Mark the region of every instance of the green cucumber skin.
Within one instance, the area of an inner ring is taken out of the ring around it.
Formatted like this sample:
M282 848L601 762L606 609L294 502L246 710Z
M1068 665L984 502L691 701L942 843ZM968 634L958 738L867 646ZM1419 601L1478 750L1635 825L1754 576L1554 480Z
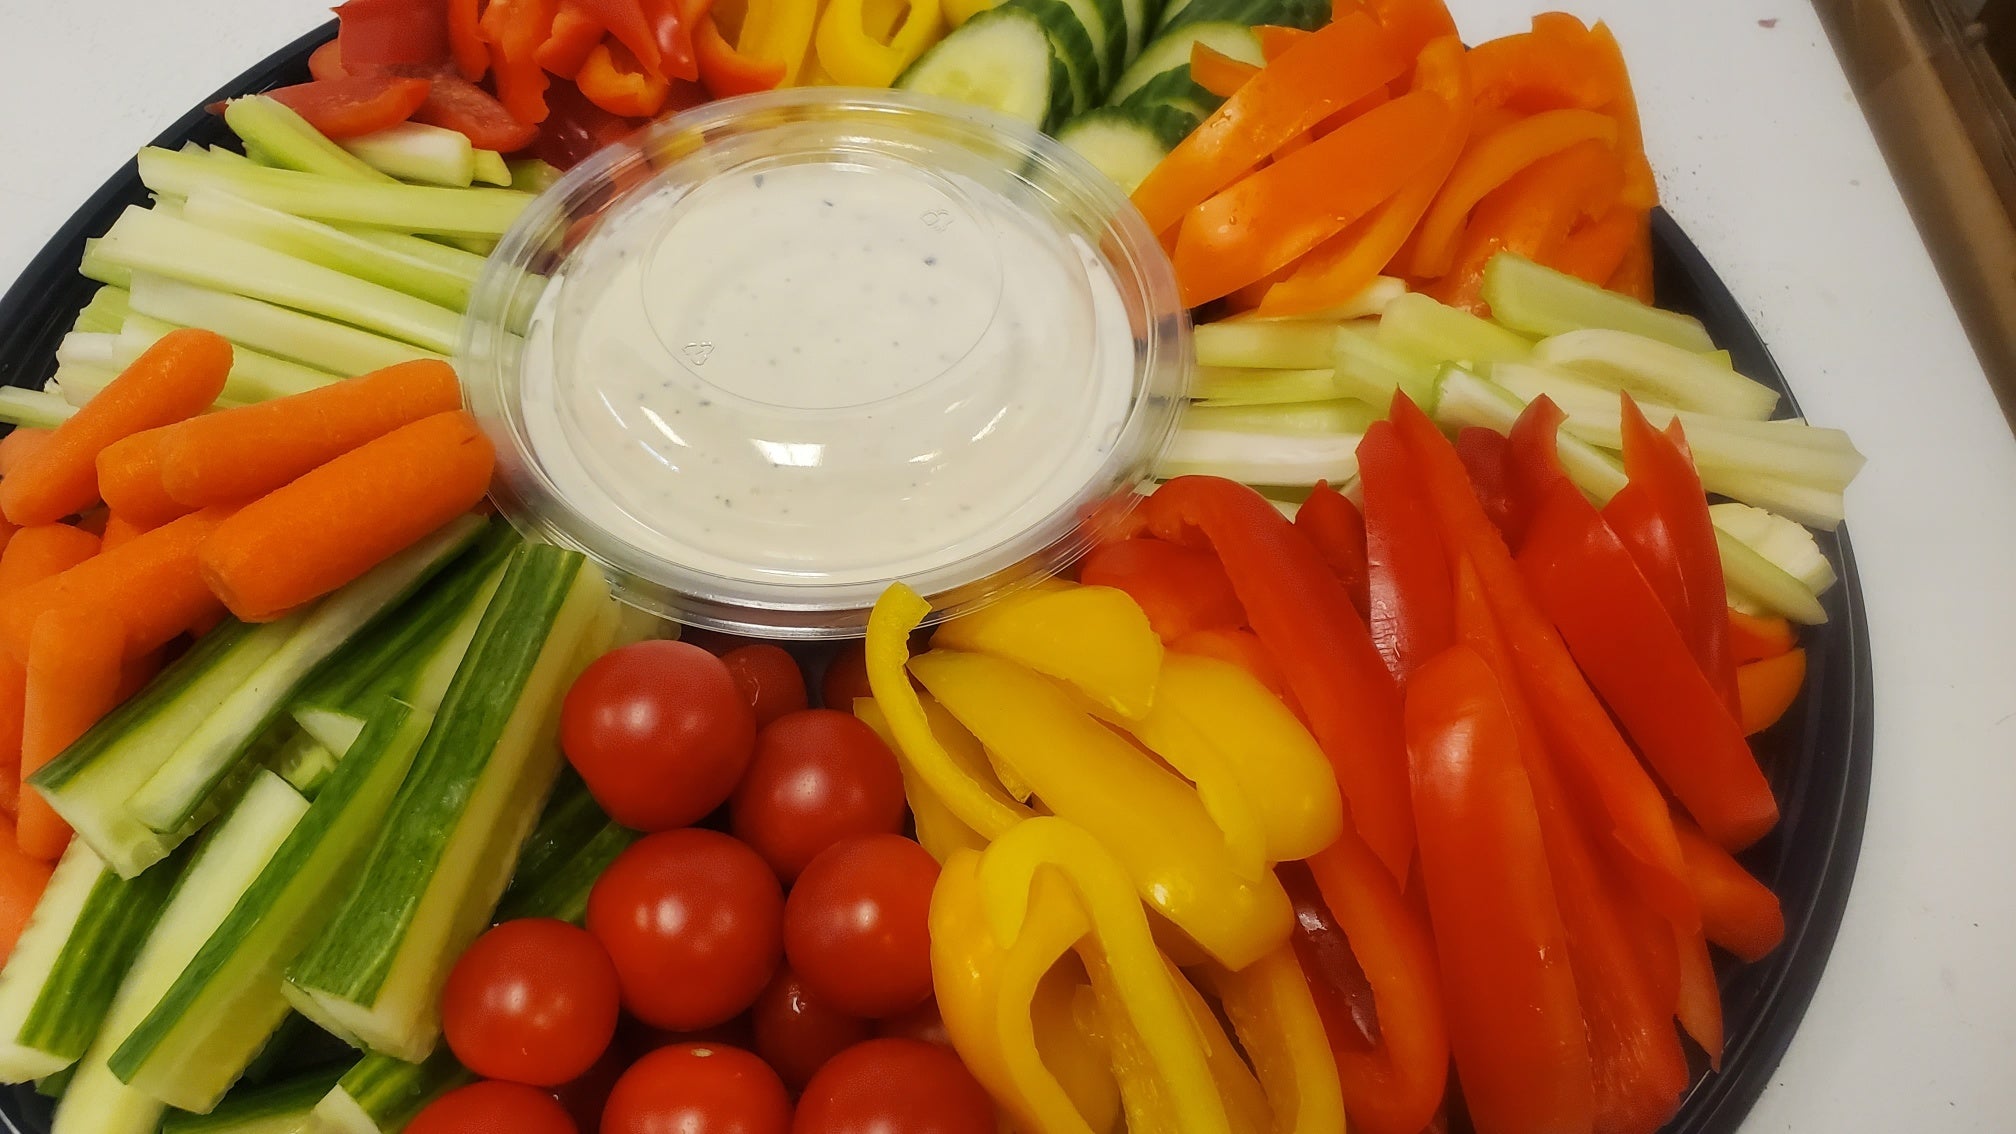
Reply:
M434 1100L459 1087L474 1082L476 1077L461 1066L444 1048L417 1065L379 1054L369 1054L338 1083L336 1090L348 1095L386 1134L401 1130Z
M562 865L536 885L508 893L497 914L498 922L531 917L553 918L579 925L585 920L589 895L597 879L622 852L642 837L639 833L609 821Z
M539 658L557 615L584 565L581 555L544 545L529 545L516 553L443 702L440 712L391 808L379 840L327 931L287 974L290 984L357 1004L372 1004L387 979L436 867Z
M349 1065L345 1064L310 1071L271 1085L234 1091L208 1115L171 1110L161 1123L160 1134L261 1134L296 1130L307 1118L316 1103L339 1082Z
M40 1096L54 1100L61 1099L74 1076L76 1072L76 1065L72 1065L35 1081L34 1090Z
M563 766L545 808L520 853L505 899L507 904L519 895L536 889L556 873L566 867L571 858L609 822L579 775L570 767Z
M21 1043L74 1060L82 1056L98 1033L120 983L153 926L179 875L180 861L161 864L130 880L121 879L115 871L103 869L45 985L20 1032Z
M261 1045L278 1029L289 1011L280 990L281 971L328 917L327 889L333 889L369 846L371 835L425 736L432 718L389 698L382 701L353 748L258 877L169 990L110 1058L111 1069L120 1079L193 1110L214 1104L257 1056ZM264 935L281 934L264 959L243 956L248 939L264 948ZM194 1050L201 1053L198 1066L182 1066Z

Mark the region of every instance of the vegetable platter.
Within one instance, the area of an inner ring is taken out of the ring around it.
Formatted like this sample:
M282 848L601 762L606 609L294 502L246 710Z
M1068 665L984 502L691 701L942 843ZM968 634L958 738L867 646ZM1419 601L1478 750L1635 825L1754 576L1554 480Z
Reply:
M1741 308L1657 201L1609 33L1554 14L1464 60L1433 0L1115 2L768 0L729 3L352 0L342 43L321 28L232 82L88 200L0 302L0 418L36 428L0 450L0 504L35 547L0 561L0 665L25 666L24 796L8 805L17 944L0 980L0 1121L22 1133L244 1134L643 1131L679 1110L760 1134L916 1129L1334 1134L1458 1129L1734 1132L1772 1074L1820 978L1854 871L1872 758L1867 630L1839 493L1861 462L1843 436L1810 426ZM930 607L899 582L874 605L865 643L765 645L621 611L593 560L518 537L481 502L493 460L447 364L483 258L535 188L633 127L710 99L796 83L889 86L972 101L1052 135L1131 193L1171 256L1201 365L1147 501L1088 519L1096 546L1081 566L915 633ZM1576 963L1503 965L1523 932ZM1413 769L1410 783L1367 770L1382 744ZM1568 794L1540 750L1581 754ZM1586 810L1618 823L1614 841L1575 834ZM666 928L687 914L715 917L712 936ZM1541 1013L1499 993L1525 979Z

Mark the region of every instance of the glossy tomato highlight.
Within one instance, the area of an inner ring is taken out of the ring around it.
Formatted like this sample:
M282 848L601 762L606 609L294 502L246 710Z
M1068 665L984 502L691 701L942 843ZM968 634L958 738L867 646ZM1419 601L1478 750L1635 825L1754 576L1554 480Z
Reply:
M735 647L719 655L745 699L752 705L759 730L781 717L806 708L809 702L805 679L795 659L784 648L768 643L753 643Z
M756 733L755 715L723 661L695 646L673 641L644 641L613 650L590 665L572 685L561 707L561 743L567 756L605 812L622 825L645 831L662 831L695 823L725 802L751 761Z

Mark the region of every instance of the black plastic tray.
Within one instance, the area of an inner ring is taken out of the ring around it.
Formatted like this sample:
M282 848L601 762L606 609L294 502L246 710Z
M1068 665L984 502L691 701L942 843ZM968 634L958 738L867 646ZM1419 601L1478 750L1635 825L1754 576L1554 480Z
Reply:
M1758 749L1781 806L1781 825L1744 859L1781 897L1787 924L1786 942L1768 958L1754 965L1726 965L1721 972L1727 1037L1723 1069L1717 1074L1700 1067L1682 1110L1665 1134L1733 1134L1771 1078L1819 983L1845 907L1864 824L1871 769L1872 701L1866 615L1846 529L1819 538L1842 580L1822 601L1830 621L1801 635L1810 660L1807 686L1787 717L1758 740ZM54 371L56 346L98 285L77 274L84 239L104 233L123 208L148 198L130 161L95 193L50 240L0 301L0 384L40 387ZM1698 316L1742 373L1784 392L1789 413L1799 412L1780 371L1735 299L1678 225L1662 212L1654 214L1655 286L1661 305ZM335 35L333 22L295 41L223 87L209 102L306 80L309 52ZM47 1134L50 1106L25 1086L0 1092L0 1122L10 1134ZM223 124L199 106L182 117L155 142L164 147L225 142L230 136Z

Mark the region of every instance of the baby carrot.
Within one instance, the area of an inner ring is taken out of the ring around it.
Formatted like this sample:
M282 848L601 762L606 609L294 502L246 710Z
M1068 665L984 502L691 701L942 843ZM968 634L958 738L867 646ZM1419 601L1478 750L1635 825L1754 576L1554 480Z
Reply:
M71 569L98 554L100 550L100 539L78 528L63 524L49 524L21 528L0 553L0 602L11 601L13 595L50 577Z
M21 770L23 778L45 766L115 706L127 633L117 616L99 608L66 606L52 609L39 616L32 629L26 667ZM49 862L60 856L71 831L38 792L23 791L16 831L22 852Z
M0 809L11 815L17 812L17 803L26 677L25 667L10 655L0 652Z
M115 549L0 600L0 644L25 662L35 621L46 612L61 607L78 606L116 613L125 623L128 655L139 655L163 645L217 607L197 568L197 549L231 511L227 509L205 509L132 538Z
M115 512L108 514L104 531L101 537L101 550L105 552L111 551L150 529L134 523Z
M202 572L218 596L239 619L265 622L341 586L476 505L484 496L494 464L494 449L468 414L458 411L430 416L399 428L334 459L248 505L218 527L201 549Z
M194 416L209 407L219 397L232 363L232 350L227 340L209 331L181 329L159 340L0 480L0 509L10 521L22 525L52 522L89 507L98 497L96 458L107 446L129 435Z
M461 396L456 376L449 364L436 360L416 360L291 396L192 419L170 429L161 451L159 476L169 496L187 506L246 502L280 487L336 457L412 421L461 408Z
M0 440L0 476L3 476L41 446L52 435L52 430L32 427L16 427Z
M48 863L28 856L19 849L13 823L0 818L0 963L9 957L46 887L52 868Z
M175 426L163 426L133 434L113 443L100 452L96 463L99 493L109 509L143 528L153 528L196 509L180 503L168 494L163 484L162 458L168 437Z

